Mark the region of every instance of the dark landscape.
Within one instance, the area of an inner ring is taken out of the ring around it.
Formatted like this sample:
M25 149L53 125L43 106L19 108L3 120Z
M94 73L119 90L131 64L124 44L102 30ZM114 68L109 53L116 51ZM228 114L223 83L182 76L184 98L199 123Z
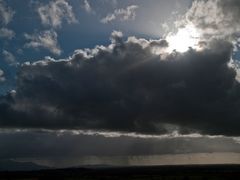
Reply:
M99 180L101 179L118 180L122 179L127 180L143 180L147 179L172 180L229 180L235 180L240 179L240 165L173 165L170 166L146 166L124 167L95 167L56 169L43 170L33 171L4 171L0 172L0 179L68 179Z

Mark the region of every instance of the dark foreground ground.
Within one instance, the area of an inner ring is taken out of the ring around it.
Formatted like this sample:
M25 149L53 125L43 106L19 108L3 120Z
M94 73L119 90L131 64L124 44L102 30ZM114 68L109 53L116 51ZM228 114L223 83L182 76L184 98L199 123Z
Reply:
M70 179L93 180L101 180L105 179L110 180L144 180L148 179L152 180L156 179L161 180L226 180L240 180L240 166L238 165L190 165L188 166L163 166L131 167L90 168L70 168L66 169L44 170L36 171L14 172L0 172L0 179L51 179L55 180L60 179Z

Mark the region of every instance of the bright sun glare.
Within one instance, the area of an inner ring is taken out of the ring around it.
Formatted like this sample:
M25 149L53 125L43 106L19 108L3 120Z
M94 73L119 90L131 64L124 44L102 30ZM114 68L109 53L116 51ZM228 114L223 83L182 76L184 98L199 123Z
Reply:
M190 25L183 28L178 29L177 33L175 34L170 33L166 38L169 44L169 46L167 50L169 52L173 52L171 51L175 50L178 52L186 52L189 48L190 47L195 49L199 49L198 42L199 44L199 34L197 31L197 29Z

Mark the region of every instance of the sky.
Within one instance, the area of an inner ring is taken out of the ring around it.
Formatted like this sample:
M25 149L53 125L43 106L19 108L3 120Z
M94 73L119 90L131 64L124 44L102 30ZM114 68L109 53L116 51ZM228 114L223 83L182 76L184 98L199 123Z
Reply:
M240 2L236 0L132 0L35 0L0 0L0 160L13 159L20 161L29 161L50 166L66 167L81 164L101 164L140 165L153 164L240 163L240 71L239 67L240 53L239 49L240 37Z

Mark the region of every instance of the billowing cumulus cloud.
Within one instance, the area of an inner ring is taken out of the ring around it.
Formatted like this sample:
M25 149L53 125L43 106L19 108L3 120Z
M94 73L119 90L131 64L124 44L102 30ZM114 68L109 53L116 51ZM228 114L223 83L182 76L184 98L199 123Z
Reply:
M228 64L231 58L232 46L228 41L213 40L203 49L199 51L191 49L184 53L173 52L169 54L164 51L169 44L164 40L149 40L130 37L124 42L121 32L114 31L111 40L110 46L97 46L93 49L76 50L74 54L67 59L58 61L51 59L36 62L31 64L24 64L18 74L16 92L10 94L6 97L1 97L0 112L0 123L1 127L64 129L83 129L160 134L175 132L182 134L195 133L232 136L239 135L240 122L239 124L240 113L239 109L240 97L239 83L235 80L236 72Z
M111 22L115 20L126 21L130 20L134 20L136 16L136 9L139 7L136 5L131 5L129 6L128 6L124 9L115 9L113 13L110 13L105 17L101 19L101 22L105 24Z
M23 46L26 48L30 48L37 49L42 48L48 50L52 53L58 55L62 54L61 53L61 50L58 44L57 36L58 36L56 32L52 30L44 30L46 31L36 32L33 34L29 34L25 33L24 36L27 41L29 41Z
M77 20L73 12L72 7L67 0L56 0L54 1L50 1L48 4L44 5L40 5L37 10L38 13L40 17L42 24L50 26L54 28L61 27L62 25L62 23L65 19L68 24L75 23L77 22Z

